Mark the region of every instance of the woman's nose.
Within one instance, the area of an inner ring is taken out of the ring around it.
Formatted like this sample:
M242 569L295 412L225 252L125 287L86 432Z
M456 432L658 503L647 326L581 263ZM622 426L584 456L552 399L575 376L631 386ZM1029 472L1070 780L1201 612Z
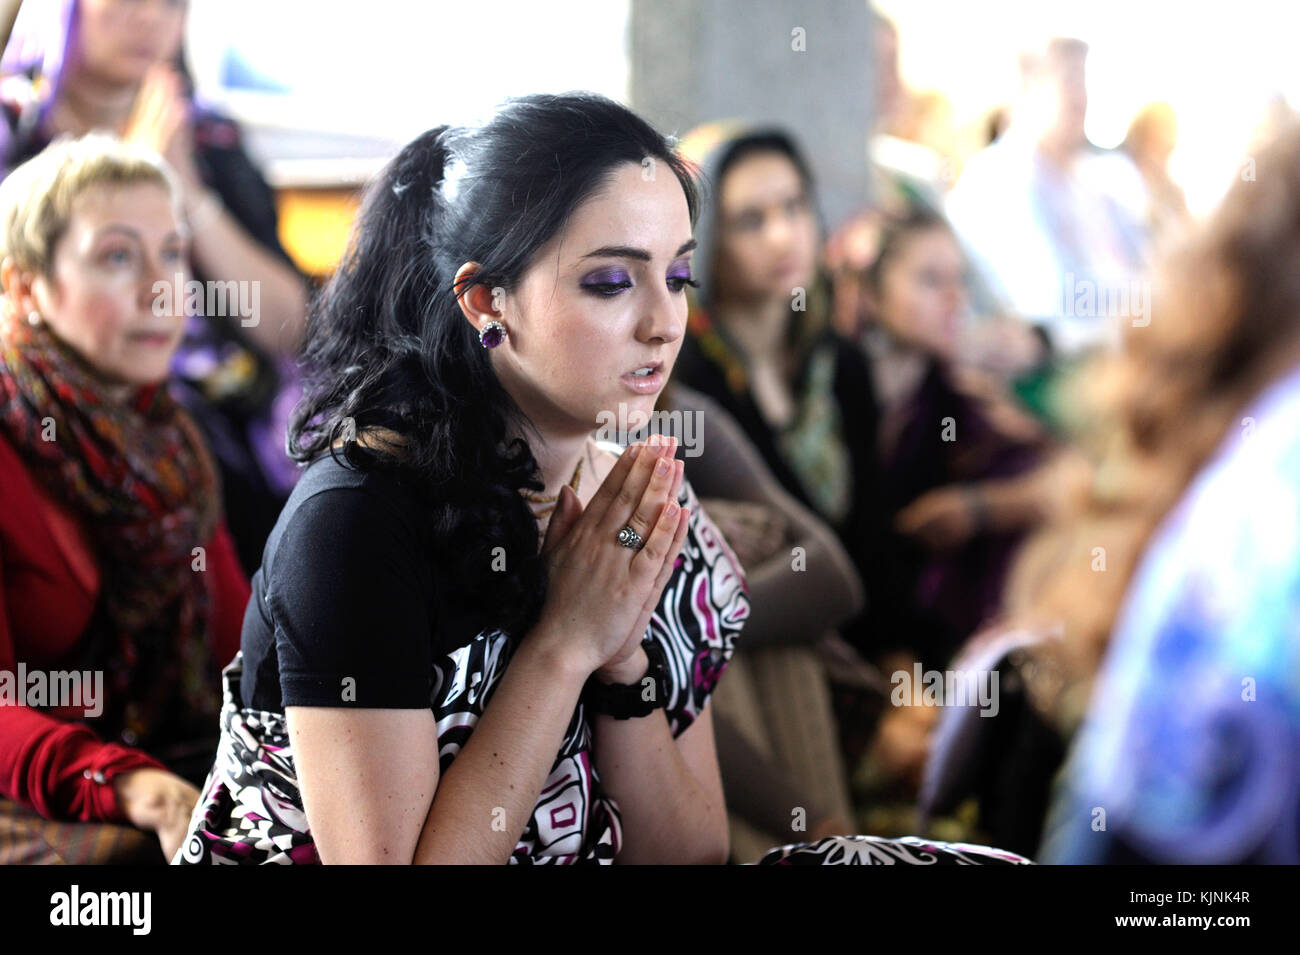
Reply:
M950 283L946 290L946 301L953 310L960 310L964 308L967 300L967 289L964 281L959 280Z
M775 252L786 252L791 244L793 232L792 224L786 216L779 214L773 214L768 217L766 225L765 233L769 247Z
M685 293L674 293L665 287L660 295L656 296L642 324L643 333L648 336L648 340L659 340L665 342L673 342L684 335L685 328L685 310L676 299Z
M186 290L184 271L182 267L165 265L160 259L150 258L141 276L140 295L143 303L153 310L155 303L164 303L169 300L173 306L169 309L160 309L165 313L177 315L184 313L183 305Z

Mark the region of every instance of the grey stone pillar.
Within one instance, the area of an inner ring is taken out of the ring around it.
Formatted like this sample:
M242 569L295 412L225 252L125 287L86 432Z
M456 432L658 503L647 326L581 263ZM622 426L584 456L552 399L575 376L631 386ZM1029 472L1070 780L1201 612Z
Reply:
M820 199L831 228L867 201L866 145L871 126L873 14L865 0L811 0L799 3L776 0L630 0L630 106L663 132L684 135L701 122L729 118L778 123L796 134L814 168Z

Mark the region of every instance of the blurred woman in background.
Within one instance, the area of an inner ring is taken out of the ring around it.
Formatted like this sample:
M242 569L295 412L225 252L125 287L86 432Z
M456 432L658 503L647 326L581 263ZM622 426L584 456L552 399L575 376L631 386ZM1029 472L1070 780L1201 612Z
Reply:
M5 305L0 327L0 608L0 673L67 670L104 673L103 695L87 707L0 704L0 860L35 861L162 861L178 847L201 780L215 752L218 670L234 655L249 590L221 516L218 477L199 430L164 386L182 331L182 316L157 306L159 285L176 295L176 274L185 275L188 240L173 176L154 153L102 136L59 143L15 170L0 187ZM152 847L121 829L46 825L45 820L129 824L158 834Z
M294 363L303 335L308 286L280 243L274 195L245 150L239 129L232 121L195 100L182 49L188 6L187 0L56 0L48 3L24 3L0 63L0 173L31 157L55 137L101 130L148 147L165 157L177 174L184 216L191 230L191 270L199 282L241 283L244 304L257 302L257 315L233 306L227 297L204 296L200 313L188 316L185 337L176 353L171 389L200 424L221 468L225 508L245 572L256 570L266 537L298 474L285 449L285 425L299 391Z
M953 654L982 623L999 612L1004 573L1024 531L1038 520L1047 502L1044 475L1034 470L1047 441L1042 428L1012 402L1001 379L972 367L963 330L968 310L968 259L943 215L920 207L884 223L878 250L863 278L865 330L860 339L870 364L874 399L881 413L877 449L881 466L876 598L870 613L874 659L891 682L901 673L911 675L917 662L927 672L950 667ZM915 699L886 709L859 781L876 802L890 803L910 816L940 708L925 705L918 686Z
M963 360L960 331L967 303L967 260L952 230L940 214L920 209L888 224L877 255L867 274L867 300L872 321L863 338L880 415L878 450L883 466L879 501L888 529L879 570L883 579L873 617L879 650L902 649L917 656L926 667L943 667L962 642L999 609L1005 569L1022 532L1040 519L1041 487L1034 469L1046 444L1046 434L1001 391L999 381L970 369Z
M830 321L830 292L818 260L823 234L810 169L793 140L782 131L724 122L701 127L683 140L682 148L700 167L709 192L697 230L697 282L675 378L718 403L736 421L784 489L834 529L865 585L868 611L875 597L874 545L881 535L878 525L877 409L868 365L856 345L837 334ZM861 615L844 624L845 637L862 649L868 641Z
M1164 266L1150 325L1128 329L1125 353L1099 372L1088 388L1099 421L1088 433L1096 460L1095 480L1079 488L1071 513L1034 540L1018 570L1012 612L1016 621L1057 635L1037 641L1029 686L1034 703L1068 739L1078 731L1043 845L1044 860L1061 862L1300 863L1300 768L1300 692L1296 679L1300 645L1300 271L1300 125L1294 119L1257 160L1257 177L1234 183L1219 209Z

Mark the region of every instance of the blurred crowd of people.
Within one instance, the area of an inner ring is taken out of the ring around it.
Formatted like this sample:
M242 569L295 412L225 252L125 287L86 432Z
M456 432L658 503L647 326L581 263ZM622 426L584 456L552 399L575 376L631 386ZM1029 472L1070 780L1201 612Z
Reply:
M1300 862L1300 773L1292 763L1300 726L1300 293L1291 266L1300 250L1300 127L1286 124L1207 222L1194 222L1168 167L1178 121L1164 103L1144 108L1118 149L1097 149L1085 137L1087 45L1057 36L1022 54L1020 98L990 117L987 146L963 161L942 96L909 92L898 75L898 32L882 19L875 36L877 126L870 145L871 202L834 229L822 221L810 156L818 147L775 125L722 120L696 128L679 146L706 182L685 341L657 408L703 416L710 435L685 472L744 566L753 608L736 658L715 697L715 727L736 861L753 861L763 847L836 833L923 834L997 846L1042 861ZM0 63L0 213L5 307L0 342L0 668L104 669L111 705L93 721L29 707L0 706L0 861L157 861L174 856L214 754L222 669L238 650L251 577L299 470L284 451L311 286L281 245L273 192L244 148L237 124L197 101L184 65L185 4L68 0L39 20L26 3ZM188 307L181 323L157 317L150 288L180 272L205 280L261 283L260 321ZM995 713L932 699L898 675L935 672L998 677Z

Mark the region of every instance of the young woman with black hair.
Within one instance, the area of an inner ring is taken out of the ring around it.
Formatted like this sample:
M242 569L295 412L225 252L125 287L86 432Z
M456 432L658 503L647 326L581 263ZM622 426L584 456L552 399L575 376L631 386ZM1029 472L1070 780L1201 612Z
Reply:
M437 128L407 145L367 193L349 253L309 318L307 390L290 429L291 449L307 466L270 538L245 619L241 652L225 671L221 748L175 863L446 862L722 862L728 855L726 818L708 701L750 611L742 568L682 477L674 439L635 445L620 455L592 438L603 415L648 416L682 344L698 200L691 172L665 139L626 108L590 93L514 99L481 129Z
M722 862L727 854L726 822L707 701L748 611L741 569L693 500L668 442L617 456L591 438L602 410L648 413L681 345L696 199L689 172L660 136L626 109L594 95L516 100L481 130L437 128L409 143L368 192L349 254L310 317L307 391L291 425L291 445L307 468L269 541L245 623L241 656L227 672L222 750L178 861L402 862L609 861ZM599 697L600 686L633 686L631 703Z

